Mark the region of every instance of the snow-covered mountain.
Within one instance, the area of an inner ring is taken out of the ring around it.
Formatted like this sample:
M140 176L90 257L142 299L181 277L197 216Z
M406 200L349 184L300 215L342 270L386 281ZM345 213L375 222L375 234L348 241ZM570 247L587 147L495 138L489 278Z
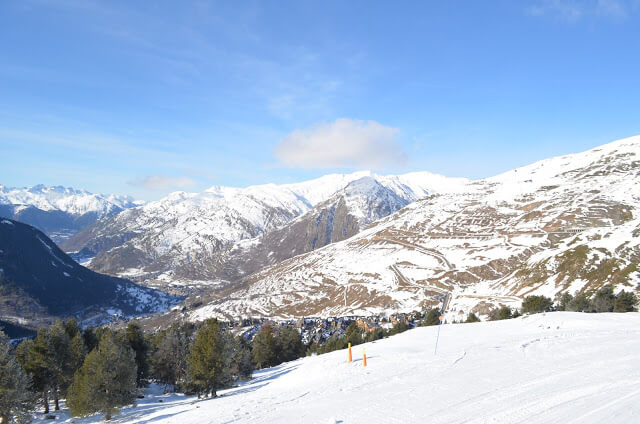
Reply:
M94 194L85 190L55 186L50 187L42 185L22 188L13 188L0 185L0 216L18 220L37 227L57 242L62 242L86 226L101 218L115 214L125 209L139 205L139 202L134 202L132 198L125 196Z
M94 325L120 317L134 316L156 312L162 312L181 300L177 297L146 287L137 285L127 280L99 274L79 265L63 252L43 233L31 226L1 217L0 227L0 320L20 324L30 324L37 327L55 317L76 316L82 323Z
M639 136L611 143L586 152L548 159L487 179L467 182L448 191L434 192L381 220L350 238L263 269L246 278L236 291L193 312L192 320L214 315L235 318L249 316L294 317L314 315L365 314L415 309L437 304L444 295L450 294L449 313L463 316L471 310L482 315L498 304L518 305L524 295L543 294L552 297L561 292L592 291L606 284L613 284L616 288L638 290L640 279L637 264L640 257L640 140Z
M366 171L350 174L335 174L300 183L279 185L271 184L243 188L213 187L201 193L174 193L165 198L97 222L63 245L67 251L82 251L88 254L97 254L90 266L96 270L113 274L158 278L170 282L174 281L213 280L236 277L247 272L237 269L228 274L230 261L239 257L238 253L257 245L265 246L264 238L276 230L285 229L281 236L291 233L291 226L323 217L305 238L304 248L284 248L281 243L266 241L268 252L280 258L288 258L354 234L374 220L387 215L430 193L454 189L467 183L465 179L451 179L428 173L415 173L397 176L380 176Z

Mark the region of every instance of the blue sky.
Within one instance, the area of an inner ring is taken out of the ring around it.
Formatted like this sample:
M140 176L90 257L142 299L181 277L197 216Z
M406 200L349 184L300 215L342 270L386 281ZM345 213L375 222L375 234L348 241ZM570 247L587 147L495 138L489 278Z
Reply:
M21 186L42 183L86 188L92 191L130 194L148 201L178 189L197 191L215 184L240 186L298 181L328 173L370 168L385 174L425 170L452 176L485 177L550 156L584 150L620 138L640 134L640 0L425 1L417 2L348 1L180 2L80 1L68 0L4 0L0 4L0 185Z

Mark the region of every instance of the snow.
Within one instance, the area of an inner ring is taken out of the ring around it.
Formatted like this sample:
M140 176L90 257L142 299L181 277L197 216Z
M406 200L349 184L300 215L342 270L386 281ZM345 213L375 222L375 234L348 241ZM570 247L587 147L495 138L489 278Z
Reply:
M140 203L127 196L96 194L91 193L85 190L55 186L36 185L31 187L15 188L0 185L0 204L7 204L27 206L32 206L45 211L59 210L74 215L80 215L91 212L96 212L101 217L117 211L139 205Z
M2 220L1 222L2 224L11 225L13 226L14 225L13 222L12 222L8 220Z
M522 317L514 320L441 326L437 355L434 350L437 327L418 328L387 339L354 347L354 363L348 364L344 350L298 360L255 373L252 380L235 388L219 391L220 398L201 400L177 394L162 394L158 386L152 386L137 407L126 407L113 421L120 423L304 423L409 423L418 422L441 423L565 423L638 422L640 412L640 313L614 314L589 314L557 312ZM100 422L101 415L84 419L75 419L76 424ZM366 349L368 367L362 367L362 349ZM72 422L64 411L57 422Z

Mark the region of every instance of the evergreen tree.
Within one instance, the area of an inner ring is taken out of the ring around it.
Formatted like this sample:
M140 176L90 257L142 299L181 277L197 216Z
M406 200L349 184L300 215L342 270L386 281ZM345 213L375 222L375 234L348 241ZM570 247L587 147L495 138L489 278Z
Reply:
M498 309L492 311L490 315L490 320L492 321L510 319L512 318L512 309L507 306L503 306Z
M357 325L354 321L347 327L346 334L346 341L354 346L359 344L363 342L363 333L361 329Z
M577 293L569 302L567 306L567 310L577 312L589 311L590 307L590 302L588 297L583 293Z
M194 390L198 393L198 398L202 393L206 397L210 392L213 397L217 396L217 390L225 381L225 347L220 324L216 319L208 319L198 331L194 341L191 346L191 352L187 359L189 380Z
M467 323L480 322L480 319L472 312L470 313L469 313L465 322Z
M565 311L569 310L569 306L571 301L573 300L573 296L569 293L565 291L559 298L557 309L559 311Z
M165 384L173 386L174 390L179 389L186 379L187 367L187 358L189 354L190 344L190 334L183 328L177 326L173 326L157 335L154 341L155 348L150 361L154 378Z
M119 407L134 403L136 396L136 369L135 354L126 341L120 339L110 333L105 333L97 347L88 354L81 368L76 372L71 387L69 388L67 402L72 416L85 416L93 413L100 412L105 414L105 420L110 420Z
M278 354L276 340L272 327L269 325L263 325L255 336L252 342L252 355L255 366L259 369L272 366L276 363Z
M439 325L440 323L439 316L440 318L440 310L436 308L437 309L433 309L429 310L426 316L423 321L423 326L428 326Z
M553 302L550 298L543 296L538 296L535 295L531 296L526 296L522 303L522 313L535 313L546 312L551 310L553 306Z
M7 424L13 419L19 423L26 423L30 421L30 417L29 412L31 407L30 402L30 395L28 390L29 380L23 371L16 359L8 339L4 333L0 331L0 424Z
M34 339L23 341L19 346L17 352L17 358L25 372L29 375L31 382L31 390L40 394L44 409L45 414L49 413L49 391L52 385L51 364L51 346L47 329L41 328Z
M409 329L408 325L404 322L400 321L401 322L396 323L391 329L389 334L392 335L398 334L403 332Z
M376 327L371 331L367 333L364 337L364 342L369 342L381 339L385 337L386 337L385 331L381 328L380 327Z
M593 301L593 307L596 312L612 312L614 308L615 298L616 300L613 290L610 286L605 286L600 289L595 295Z
M615 300L613 312L632 312L637 311L636 305L637 303L637 299L636 295L632 292L627 292L623 290L617 296Z
M57 412L60 409L59 404L60 393L64 393L71 382L75 371L74 366L74 360L72 350L71 340L62 321L58 320L55 324L48 328L49 338L49 362L50 386L54 399L54 407Z
M70 339L72 339L81 333L81 329L74 317L64 323L65 330L68 335Z
M304 356L305 347L302 341L301 336L297 329L292 327L281 327L278 332L276 340L276 351L277 353L275 362L271 365L276 365L280 363L294 360Z
M87 353L91 352L98 344L98 338L95 333L92 327L87 327L82 333L83 340L86 348Z
M233 347L232 352L232 358L230 368L230 374L238 379L247 379L251 377L253 370L253 365L250 347L245 338L241 336L237 336L232 338Z
M149 346L142 330L138 324L132 321L128 324L125 332L126 338L135 353L135 358L137 366L137 379L136 379L138 387L143 386L143 381L148 373L149 368L148 357Z

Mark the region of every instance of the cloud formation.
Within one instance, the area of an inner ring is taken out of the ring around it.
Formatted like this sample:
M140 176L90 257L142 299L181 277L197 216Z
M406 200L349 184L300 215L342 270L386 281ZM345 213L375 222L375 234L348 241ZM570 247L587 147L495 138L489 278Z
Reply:
M306 129L295 130L279 142L275 149L275 154L282 165L295 168L359 168L384 169L404 166L407 161L407 156L403 148L395 139L398 129L386 126L374 121L354 120L343 118L331 123L321 123Z
M157 190L161 191L193 188L197 183L192 179L188 177L173 177L162 175L151 175L129 182L130 185L143 188L149 190Z

